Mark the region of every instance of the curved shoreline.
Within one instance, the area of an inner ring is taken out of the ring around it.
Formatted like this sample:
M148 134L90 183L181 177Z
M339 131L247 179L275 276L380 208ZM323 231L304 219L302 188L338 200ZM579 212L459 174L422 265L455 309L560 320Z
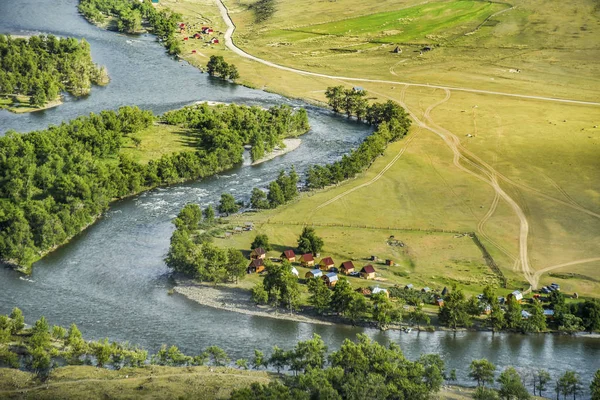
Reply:
M250 292L241 288L221 286L217 287L207 284L199 283L189 279L175 279L176 285L173 289L173 291L199 304L213 308L234 312L242 314L284 320L324 325L336 325L335 323L295 313L282 313L271 307L265 306L259 306L254 303L251 298Z
M297 138L291 138L287 139L282 139L285 146L284 148L276 148L271 152L266 155L262 158L251 163L251 165L254 166L260 164L264 162L283 155L295 150L299 147L301 143L301 139Z

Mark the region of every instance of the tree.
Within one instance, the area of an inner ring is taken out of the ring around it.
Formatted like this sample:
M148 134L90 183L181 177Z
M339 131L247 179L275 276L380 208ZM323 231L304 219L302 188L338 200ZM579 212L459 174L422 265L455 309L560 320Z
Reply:
M271 245L270 245L268 236L265 234L257 234L255 238L251 244L251 249L253 250L257 248L262 247L265 251L269 251L272 250Z
M95 357L96 357L97 367L102 368L109 360L112 353L112 350L107 338L104 339L104 340L96 342L91 345L92 351Z
M473 360L470 365L470 369L469 376L477 382L477 386L485 387L485 383L493 383L496 366L492 363L486 359L480 359L478 360Z
M267 362L265 359L264 354L263 352L255 348L254 353L254 357L252 360L252 368L255 369L260 369L260 367L265 366L266 366Z
M499 331L503 329L504 325L505 325L504 312L501 308L497 300L492 305L490 314L488 320L493 332Z
M313 368L322 369L326 361L326 357L327 347L321 338L318 334L313 334L312 339L298 342L293 352L293 362L292 360L293 369L297 371L301 370L305 371L309 368Z
M223 366L228 363L230 360L227 355L225 351L221 348L217 346L211 346L206 349L204 353L209 357L213 365L218 366Z
M205 210L204 208L203 215L205 220L208 224L212 224L214 222L215 218L215 213L213 208L212 205L209 205Z
M236 365L238 368L242 368L245 370L249 369L248 368L248 361L245 359L240 359L236 360Z
M237 284L238 280L243 278L246 273L246 260L242 253L238 249L228 248L227 251L227 262L225 268L226 268L228 277L232 280L234 279Z
M399 322L401 319L401 313L394 306L385 294L386 293L378 293L371 296L372 304L373 302L372 310L373 318L377 324L380 329L386 329L389 324L393 322Z
M178 229L186 229L190 231L197 230L202 219L202 211L200 207L196 204L189 203L179 213L174 223Z
M308 290L311 295L308 300L318 313L321 314L329 308L332 295L330 290L327 286L323 279L317 278L313 278L308 281Z
M334 112L338 113L342 108L344 100L344 94L345 90L344 86L337 86L333 87L328 87L325 92L325 95L328 100L328 103L332 108Z
M33 347L46 348L50 345L51 337L49 330L49 325L45 317L43 315L35 324L32 330L32 335L30 339L30 343Z
M16 335L18 333L25 327L24 318L21 309L14 307L10 315L11 323L11 328L10 330L12 335Z
M520 327L523 319L521 312L522 310L520 303L516 300L514 296L509 296L507 300L507 310L505 314L505 328L515 330Z
M281 370L288 364L289 358L289 354L285 351L277 346L274 346L272 354L269 359L268 364L273 366L276 370L279 374Z
M316 254L320 253L324 245L324 243L322 239L316 235L314 228L310 227L304 227L302 232L298 240L298 251L301 253L309 253Z
M365 297L361 294L356 292L352 292L345 314L347 318L351 321L353 325L359 320L365 316L369 310L369 306Z
M227 72L227 76L230 80L234 81L240 77L238 70L236 66L232 64L229 64L228 67Z
M412 324L417 324L418 331L420 331L420 327L421 323L427 325L430 323L430 319L428 315L423 311L421 305L414 307L412 311L409 314L409 320L410 320Z
M573 399L575 400L577 394L581 392L581 381L579 375L574 371L568 370L559 378L558 383L558 387L566 400L568 394L573 394Z
M481 305L479 299L475 296L471 296L468 300L465 306L465 311L466 309L467 314L473 317L476 317L480 315L482 310Z
M489 388L481 387L481 386L476 388L475 392L472 397L476 400L498 400L498 393L496 390Z
M220 56L212 55L209 60L207 64L207 71L211 77L220 74L221 71L223 71L225 62L223 56Z
M445 364L441 357L437 354L428 354L426 355L421 355L418 361L424 368L424 380L430 392L438 392L441 388L443 382L445 369Z
M298 282L296 276L292 274L291 265L286 260L280 264L271 264L267 266L267 273L263 281L264 288L268 294L269 300L276 308L279 303L284 303L291 312L297 306L299 299L299 291Z
M520 377L515 369L511 367L508 367L501 373L498 379L498 383L500 383L500 387L499 392L500 397L509 400L513 399L520 400L527 400L531 397L527 391Z
M30 356L29 365L30 367L43 382L48 378L52 364L50 355L43 348L37 347L30 351Z
M275 208L285 203L285 197L283 191L280 186L275 180L269 184L269 191L267 195L267 200L268 198L270 208Z
M342 276L334 287L331 295L330 308L334 311L341 314L346 315L348 310L349 305L352 300L353 296L353 291L347 279Z
M251 203L251 207L255 209L265 209L269 208L269 203L267 199L267 194L266 196L265 192L258 188L254 188L252 192L250 203Z
M597 370L590 385L591 400L600 400L600 369L598 370Z
M233 213L236 213L239 209L239 205L235 203L235 198L230 194L224 192L221 196L220 202L218 208L219 213L224 214L228 216Z
M587 331L594 332L600 331L600 302L597 298L592 300L587 300L579 306L579 315L582 317L583 325Z
M527 320L523 321L523 330L527 332L542 332L547 329L546 318L540 301L534 300L533 306L530 317Z
M543 396L543 392L546 390L546 386L550 381L550 374L545 370L541 369L534 372L533 380L534 384L534 396L536 393L536 387L537 385L537 390L540 396Z
M447 296L442 307L440 307L439 316L440 322L445 325L454 329L460 326L470 326L471 322L471 318L467 312L467 305L464 293L461 289L457 289L455 285Z

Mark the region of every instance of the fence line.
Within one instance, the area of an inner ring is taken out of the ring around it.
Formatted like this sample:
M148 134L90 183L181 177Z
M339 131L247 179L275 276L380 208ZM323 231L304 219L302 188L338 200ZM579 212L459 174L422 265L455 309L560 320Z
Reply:
M485 261L488 266L501 281L503 289L507 287L507 280L503 273L500 269L491 255L483 244L480 240L476 233L472 232L470 236L476 245L481 251L483 255Z

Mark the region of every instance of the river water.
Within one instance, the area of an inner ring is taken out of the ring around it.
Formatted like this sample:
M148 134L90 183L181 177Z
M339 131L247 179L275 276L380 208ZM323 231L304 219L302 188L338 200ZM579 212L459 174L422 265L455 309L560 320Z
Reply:
M0 313L7 313L16 305L23 310L29 324L44 314L53 324L67 325L74 321L88 339L108 338L139 344L151 351L156 351L162 343L178 345L185 353L193 354L212 344L222 346L232 358L251 357L254 347L268 351L274 345L289 349L299 340L309 339L314 332L320 334L331 349L338 347L345 338L352 338L361 331L382 343L397 342L410 359L429 352L442 354L449 368L457 368L459 383L468 383L467 368L472 359L485 357L502 367L514 365L525 371L547 368L554 377L570 368L582 374L586 388L594 371L600 367L600 339L549 335L522 335L470 332L400 333L342 326L323 326L242 315L201 306L178 295L169 296L168 270L162 260L167 251L172 227L170 221L186 202L197 202L204 206L215 203L222 192L229 192L240 198L247 199L252 188L273 180L280 169L294 165L301 173L309 164L333 161L356 146L370 132L368 127L337 117L326 111L275 95L211 79L191 66L169 59L150 35L132 37L104 31L87 23L76 11L76 0L0 0L0 33L24 34L41 33L84 38L90 42L95 62L107 66L112 82L104 88L94 87L91 95L84 99L67 98L65 104L43 112L21 115L0 111L0 135L11 129L21 132L44 128L90 112L116 108L122 105L136 105L159 113L201 100L232 102L265 106L283 103L307 107L312 128L302 139L303 143L297 150L254 167L246 165L202 181L157 189L114 204L100 220L67 245L35 264L32 277L26 279L8 268L0 268Z

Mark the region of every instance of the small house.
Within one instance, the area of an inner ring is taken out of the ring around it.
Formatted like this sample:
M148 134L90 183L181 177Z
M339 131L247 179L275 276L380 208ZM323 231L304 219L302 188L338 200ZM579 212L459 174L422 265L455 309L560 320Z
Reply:
M394 264L393 260L389 259L386 259L385 264L388 266L393 266Z
M285 250L281 255L281 259L284 260L286 260L290 262L295 262L296 258L295 254L293 250L289 249L290 250Z
M341 272L346 275L350 274L350 273L355 271L355 267L352 261L345 261L347 262L343 262L340 267L340 272Z
M201 37L200 33L196 33L194 36L195 39L201 39Z
M323 257L319 263L319 269L327 271L335 265L332 258L330 257L325 257L324 259Z
M299 277L299 273L297 269L294 267L292 267L291 270L292 274L297 277Z
M360 274L362 278L367 279L374 279L375 277L375 271L374 267L370 264L361 269Z
M187 37L184 37L183 40L186 41L190 38Z
M354 86L352 90L355 92L364 92L364 88L359 86Z
M387 297L389 298L389 292L387 289L378 287L374 287L376 288L373 288L372 293L374 295L382 293Z
M234 228L234 232L235 234L239 234L243 233L243 228L239 226L238 226ZM193 50L193 53L197 52L195 51L197 50Z
M250 255L250 259L263 259L263 261L266 257L266 251L261 247L259 247L252 250Z
M371 260L369 261L373 261L376 262L378 259L378 257L374 255L371 255L369 259Z
M300 258L300 262L302 266L307 267L314 267L315 263L312 253L305 253L307 254L303 254Z
M264 260L262 259L253 259L247 268L247 272L248 274L255 273L259 273L265 270Z
M322 278L329 287L334 287L338 280L338 276L336 273L330 272L332 273L327 273L327 274L322 276Z
M252 231L254 227L254 226L252 222L246 222L243 229L246 231ZM198 38L200 38L200 36L198 33Z
M444 299L440 297L436 299L436 303L438 307L443 307L444 305Z
M218 44L219 42L220 41L216 38L213 38L208 41L212 44Z
M414 287L414 285L412 284L409 284L405 285L404 289L408 290L412 290Z
M448 294L448 290L447 287L444 287L441 294L442 296L446 296Z
M431 291L432 290L428 287L424 287L421 291L423 293L430 293Z
M305 278L307 279L316 278L323 276L323 274L321 270L319 269L313 269L305 274Z
M530 318L532 314L525 310L522 310L521 313L522 318L524 319L528 319Z
M508 295L509 298L512 297L518 302L521 303L523 299L523 296L521 292L517 290Z
M547 318L553 319L555 314L554 310L550 309L544 309L543 312L544 316Z

